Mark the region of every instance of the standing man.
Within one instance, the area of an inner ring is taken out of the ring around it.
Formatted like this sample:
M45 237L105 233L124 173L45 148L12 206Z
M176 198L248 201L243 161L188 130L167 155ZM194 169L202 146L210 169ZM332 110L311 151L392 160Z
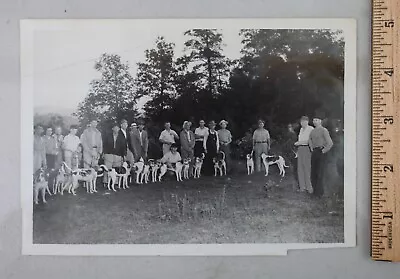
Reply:
M62 130L60 126L56 126L55 128L55 132L53 136L55 141L56 155L55 168L58 169L61 167L63 159L62 145L63 141L64 138L62 134Z
M80 144L80 140L78 136L76 136L77 130L77 126L75 125L71 125L70 128L70 133L66 136L65 137L62 144L62 148L64 151L64 160L67 165L70 169L74 167L72 163L73 162L73 158L77 155L78 151L78 147Z
M263 120L259 120L258 123L258 128L254 131L253 136L253 147L255 163L255 171L260 173L261 169L261 154L264 153L267 155L269 151L270 147L270 135L268 131L264 128L265 123Z
M123 159L126 155L127 149L127 144L124 135L120 132L120 128L117 122L112 124L112 133L105 133L103 138L104 148L104 163L108 169L122 167ZM105 174L103 178L103 183L107 183L107 175Z
M199 125L200 126L195 129L195 139L194 156L196 157L200 157L202 153L205 153L204 146L204 140L208 134L208 129L209 128L205 127L205 122L204 120L200 120Z
M54 138L52 134L52 128L50 127L46 129L46 133L43 138L44 140L46 152L46 157L47 167L50 169L55 169L56 156L57 152L56 147L56 143Z
M326 156L326 153L332 148L333 144L332 140L328 131L325 127L322 126L322 121L323 117L322 114L316 114L313 119L313 123L315 127L311 132L309 139L309 145L312 153L311 162L311 181L315 196L320 197L324 194L323 181Z
M222 129L218 130L218 134L220 145L220 151L223 151L225 154L225 159L227 168L227 172L230 172L232 167L231 162L230 153L230 144L232 141L232 137L231 132L227 129L228 122L225 120L221 120L219 124L221 128Z
M188 121L184 121L183 125L183 129L180 134L181 150L181 156L183 160L187 159L191 160L189 164L189 174L191 175L193 171L194 155L195 137L194 133L190 130L192 124Z
M46 155L46 151L44 139L43 139L42 135L44 131L43 127L40 125L36 125L34 128L34 133L33 154L33 173L34 173L42 167L47 169Z
M309 118L306 116L302 116L300 121L301 127L298 137L298 141L293 144L298 147L297 152L297 168L299 187L299 191L303 192L307 191L309 194L313 193L313 189L311 181L311 152L309 144L310 135L314 128L309 125Z
M80 139L83 147L83 154L84 168L87 168L97 166L100 156L103 152L103 145L102 136L100 132L97 128L98 123L96 119L91 119L89 126L83 132Z
M138 122L138 127L137 129L133 129L130 133L130 139L133 152L133 156L136 163L141 157L145 161L147 160L148 148L148 135L146 130L144 130L145 124L145 123L141 118Z
M127 120L123 119L122 119L120 123L121 128L120 131L124 137L124 138L126 142L127 149L126 156L126 161L128 161L131 163L133 163L133 155L131 151L130 137L130 133L127 131L128 125L128 124Z
M170 122L166 122L165 125L165 130L162 131L160 135L159 140L162 144L163 154L164 155L170 151L170 149L171 145L175 143L175 140L179 140L179 136L178 135L175 131L171 129L171 125Z

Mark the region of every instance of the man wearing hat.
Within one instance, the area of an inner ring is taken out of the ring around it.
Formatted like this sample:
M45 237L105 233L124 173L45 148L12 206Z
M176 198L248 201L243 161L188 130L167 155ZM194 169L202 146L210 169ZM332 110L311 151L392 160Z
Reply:
M299 191L302 192L308 191L307 192L312 194L313 190L311 180L311 152L309 144L310 135L314 128L309 125L309 118L306 116L302 116L300 120L301 128L298 137L298 141L295 142L294 145L297 146L297 170L299 187Z
M144 120L140 119L137 124L138 124L138 128L136 129L132 129L130 133L130 138L131 144L134 160L136 162L142 158L146 161L147 160L148 148L148 135L146 130L144 130L145 124Z
M165 130L162 131L160 135L159 140L162 144L163 154L164 155L170 151L170 147L174 142L175 144L175 140L179 140L179 136L178 135L175 131L171 129L171 125L170 122L166 122L165 125Z
M326 128L322 126L322 121L324 118L324 114L321 112L317 112L313 118L313 123L315 127L311 132L309 138L309 143L310 149L312 153L311 160L311 181L315 196L320 197L324 194L323 181L324 176L325 160L325 154L333 147L333 142L330 136L329 132Z
M97 128L97 123L98 125L97 119L91 119L89 125L83 132L80 138L83 149L83 155L84 167L87 168L97 166L100 156L103 152L103 145L102 136L100 132Z
M73 157L77 154L78 148L81 142L78 136L76 136L77 130L78 129L77 125L71 125L70 127L70 131L68 135L64 137L62 144L62 148L64 152L64 160L68 167L70 168L74 167L72 165Z
M33 154L33 173L34 173L42 167L47 168L46 156L46 152L44 140L42 137L42 135L44 131L43 127L40 125L36 125L34 128L34 133Z
M189 164L189 174L192 174L193 169L194 157L195 136L193 132L190 130L191 124L192 123L188 121L184 121L183 125L183 129L180 134L181 150L181 155L183 160L187 159L191 160Z
M270 147L270 135L268 131L264 128L265 123L263 120L259 120L258 123L258 128L254 131L253 136L253 146L255 165L255 171L260 173L261 169L261 154L263 153L268 154Z
M230 172L232 167L231 163L230 152L230 144L232 141L232 137L231 132L227 129L226 128L228 124L229 123L225 120L221 120L219 124L221 128L221 129L218 130L218 134L220 145L220 151L223 151L225 154L225 159L227 168L227 172Z

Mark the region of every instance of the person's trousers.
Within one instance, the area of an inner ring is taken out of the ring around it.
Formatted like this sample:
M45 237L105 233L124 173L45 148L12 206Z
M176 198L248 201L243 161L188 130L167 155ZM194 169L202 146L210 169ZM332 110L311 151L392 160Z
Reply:
M61 167L63 160L63 154L61 150L59 151L58 152L56 156L55 164L55 168L58 169Z
M300 191L307 191L311 194L313 192L313 188L311 182L311 152L309 146L299 146L297 152L297 170L299 186Z
M123 162L123 157L118 155L112 154L104 154L103 156L104 160L104 163L108 170L109 169L116 167L121 167ZM107 183L108 177L107 172L104 172L103 178L103 182L106 183Z
M83 162L84 168L89 168L93 167L98 166L99 155L98 154L96 151L95 147L93 150L84 150L83 153Z
M64 161L65 163L69 168L73 169L74 166L72 164L73 155L74 155L72 151L66 150L64 152Z
M230 157L231 152L230 150L230 146L229 144L227 145L220 145L220 151L223 151L225 154L225 160L227 168L227 172L230 172L232 168L231 159L231 155Z
M163 144L162 146L163 154L164 155L170 151L170 149L171 145L167 144Z
M127 150L126 160L130 162L132 165L135 161L135 159L133 153L128 149Z
M325 154L322 153L322 148L315 148L312 153L311 162L311 181L315 196L320 197L323 195L324 191L323 178L324 178L325 158Z
M261 170L261 154L264 153L267 155L269 150L268 145L267 143L256 143L254 146L254 154L255 170L256 172L260 172Z
M56 157L56 155L54 154L46 154L46 158L47 166L48 169L55 169Z
M194 151L193 149L187 150L182 148L181 151L181 156L182 160L189 159L191 160L189 164L189 175L192 175L193 171L194 157Z
M45 165L46 161L45 157L43 153L37 152L34 151L33 162L33 173L34 173L38 170Z

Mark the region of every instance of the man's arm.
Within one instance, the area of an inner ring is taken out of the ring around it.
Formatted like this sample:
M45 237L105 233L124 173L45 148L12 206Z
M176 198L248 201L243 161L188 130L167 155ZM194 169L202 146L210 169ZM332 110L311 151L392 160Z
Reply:
M101 132L98 132L98 146L99 144L98 148L99 154L102 154L103 152L103 143L102 136Z
M266 131L267 137L268 150L269 148L270 150L271 144L271 140L270 135L268 131Z
M147 157L148 149L148 143L149 143L148 139L148 135L146 131L143 131L143 137L144 143L143 141L144 150Z
M326 144L322 150L323 153L325 153L329 151L332 147L333 146L333 142L330 136L329 132L325 127L323 135L325 140Z
M84 150L88 150L89 148L87 144L86 137L86 131L82 131L84 132L82 133L80 139L82 146Z
M190 142L190 148L193 149L195 145L195 137L193 132L190 132L191 138L192 140Z

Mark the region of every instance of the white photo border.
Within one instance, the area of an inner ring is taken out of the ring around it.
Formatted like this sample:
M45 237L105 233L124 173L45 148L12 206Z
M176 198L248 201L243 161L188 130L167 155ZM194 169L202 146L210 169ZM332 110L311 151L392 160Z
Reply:
M286 255L288 250L297 249L303 249L355 247L356 243L356 110L356 84L357 80L356 61L356 20L347 18L330 19L322 18L297 18L261 19L126 19L55 19L21 20L20 24L21 106L21 196L22 218L22 255L73 255L90 256L96 255L111 256L231 256L256 255ZM85 245L81 244L33 244L33 209L32 176L31 172L33 159L33 90L34 56L33 45L35 32L47 30L78 30L94 28L112 28L113 25L138 24L160 26L180 26L185 25L189 28L209 28L228 29L233 27L255 29L337 29L342 30L345 41L344 113L344 129L345 133L344 164L344 243L328 243L238 244L96 244Z

